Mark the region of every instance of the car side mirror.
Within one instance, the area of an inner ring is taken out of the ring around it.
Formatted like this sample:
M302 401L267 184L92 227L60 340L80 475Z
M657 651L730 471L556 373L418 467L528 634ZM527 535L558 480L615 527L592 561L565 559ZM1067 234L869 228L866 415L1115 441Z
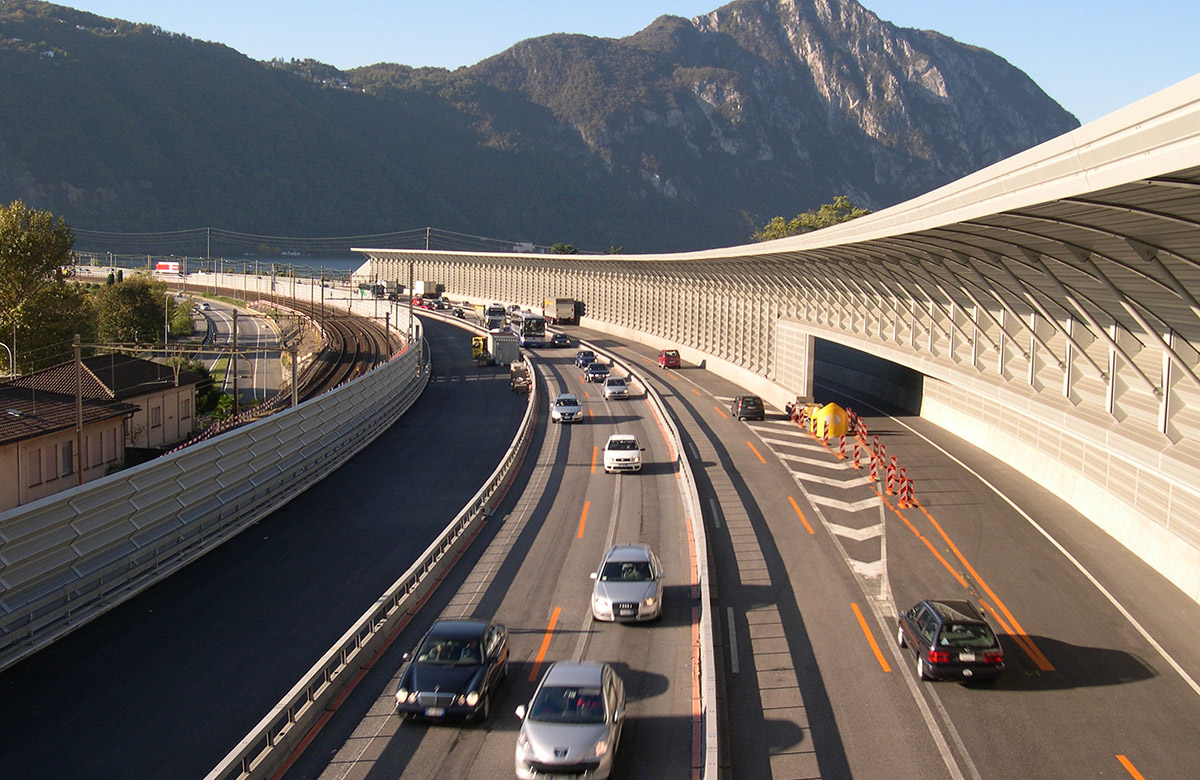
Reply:
M402 661L406 661L410 660L411 656L411 653L407 652L405 652L402 656Z
M520 705L516 708L515 713L519 719L524 720L526 713L526 705Z
M590 579L595 580L599 577L597 572L591 572L589 576L590 576Z

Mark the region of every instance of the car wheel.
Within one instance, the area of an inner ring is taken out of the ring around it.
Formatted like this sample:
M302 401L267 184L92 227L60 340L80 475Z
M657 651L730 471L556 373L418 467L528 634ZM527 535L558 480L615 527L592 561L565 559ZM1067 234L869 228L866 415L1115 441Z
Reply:
M923 681L931 679L931 676L928 672L927 666L924 658L918 655L917 660L917 666L916 670L919 679Z
M904 630L902 626L898 628L897 635L897 642L899 647L903 648L907 647Z

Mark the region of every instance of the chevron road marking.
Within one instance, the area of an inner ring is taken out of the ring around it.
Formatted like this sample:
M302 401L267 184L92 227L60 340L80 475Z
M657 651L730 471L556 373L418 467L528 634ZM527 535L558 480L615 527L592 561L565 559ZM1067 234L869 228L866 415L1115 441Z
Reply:
M829 530L836 535L855 541L863 542L882 535L883 529L882 525L875 525L860 529L852 528L834 523L829 523Z
M878 509L880 502L879 498L874 496L856 501L848 501L817 495L810 495L809 499L811 503L841 510L847 512L858 512L865 509Z

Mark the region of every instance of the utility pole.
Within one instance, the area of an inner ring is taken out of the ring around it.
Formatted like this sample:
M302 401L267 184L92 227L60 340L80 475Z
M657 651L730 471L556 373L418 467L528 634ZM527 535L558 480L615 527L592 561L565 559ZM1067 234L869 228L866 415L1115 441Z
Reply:
M237 347L238 333L238 312L236 307L233 312L232 323L232 348L231 352L230 363L233 373L233 416L236 417L240 412L240 400L238 384L238 371L237 367L238 351Z
M82 385L81 346L80 334L74 334L73 343L73 351L75 367L75 386L76 428L74 463L77 476L77 485L83 485L82 452L83 436Z

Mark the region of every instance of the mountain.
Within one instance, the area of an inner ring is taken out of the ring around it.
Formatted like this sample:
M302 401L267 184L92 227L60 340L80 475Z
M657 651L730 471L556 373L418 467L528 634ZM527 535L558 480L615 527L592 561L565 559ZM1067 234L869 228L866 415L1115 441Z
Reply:
M546 244L561 241L591 248L622 246L628 251L666 251L739 243L772 215L790 216L844 194L874 210L914 196L1079 126L1077 121L1018 70L994 54L932 32L896 28L852 0L739 0L693 20L665 16L626 39L557 34L525 41L472 67L453 70L380 64L342 72L313 60L257 62L225 46L32 0L0 0L0 200L18 199L66 218L77 229L140 233L210 226L262 235L348 236L426 226Z

